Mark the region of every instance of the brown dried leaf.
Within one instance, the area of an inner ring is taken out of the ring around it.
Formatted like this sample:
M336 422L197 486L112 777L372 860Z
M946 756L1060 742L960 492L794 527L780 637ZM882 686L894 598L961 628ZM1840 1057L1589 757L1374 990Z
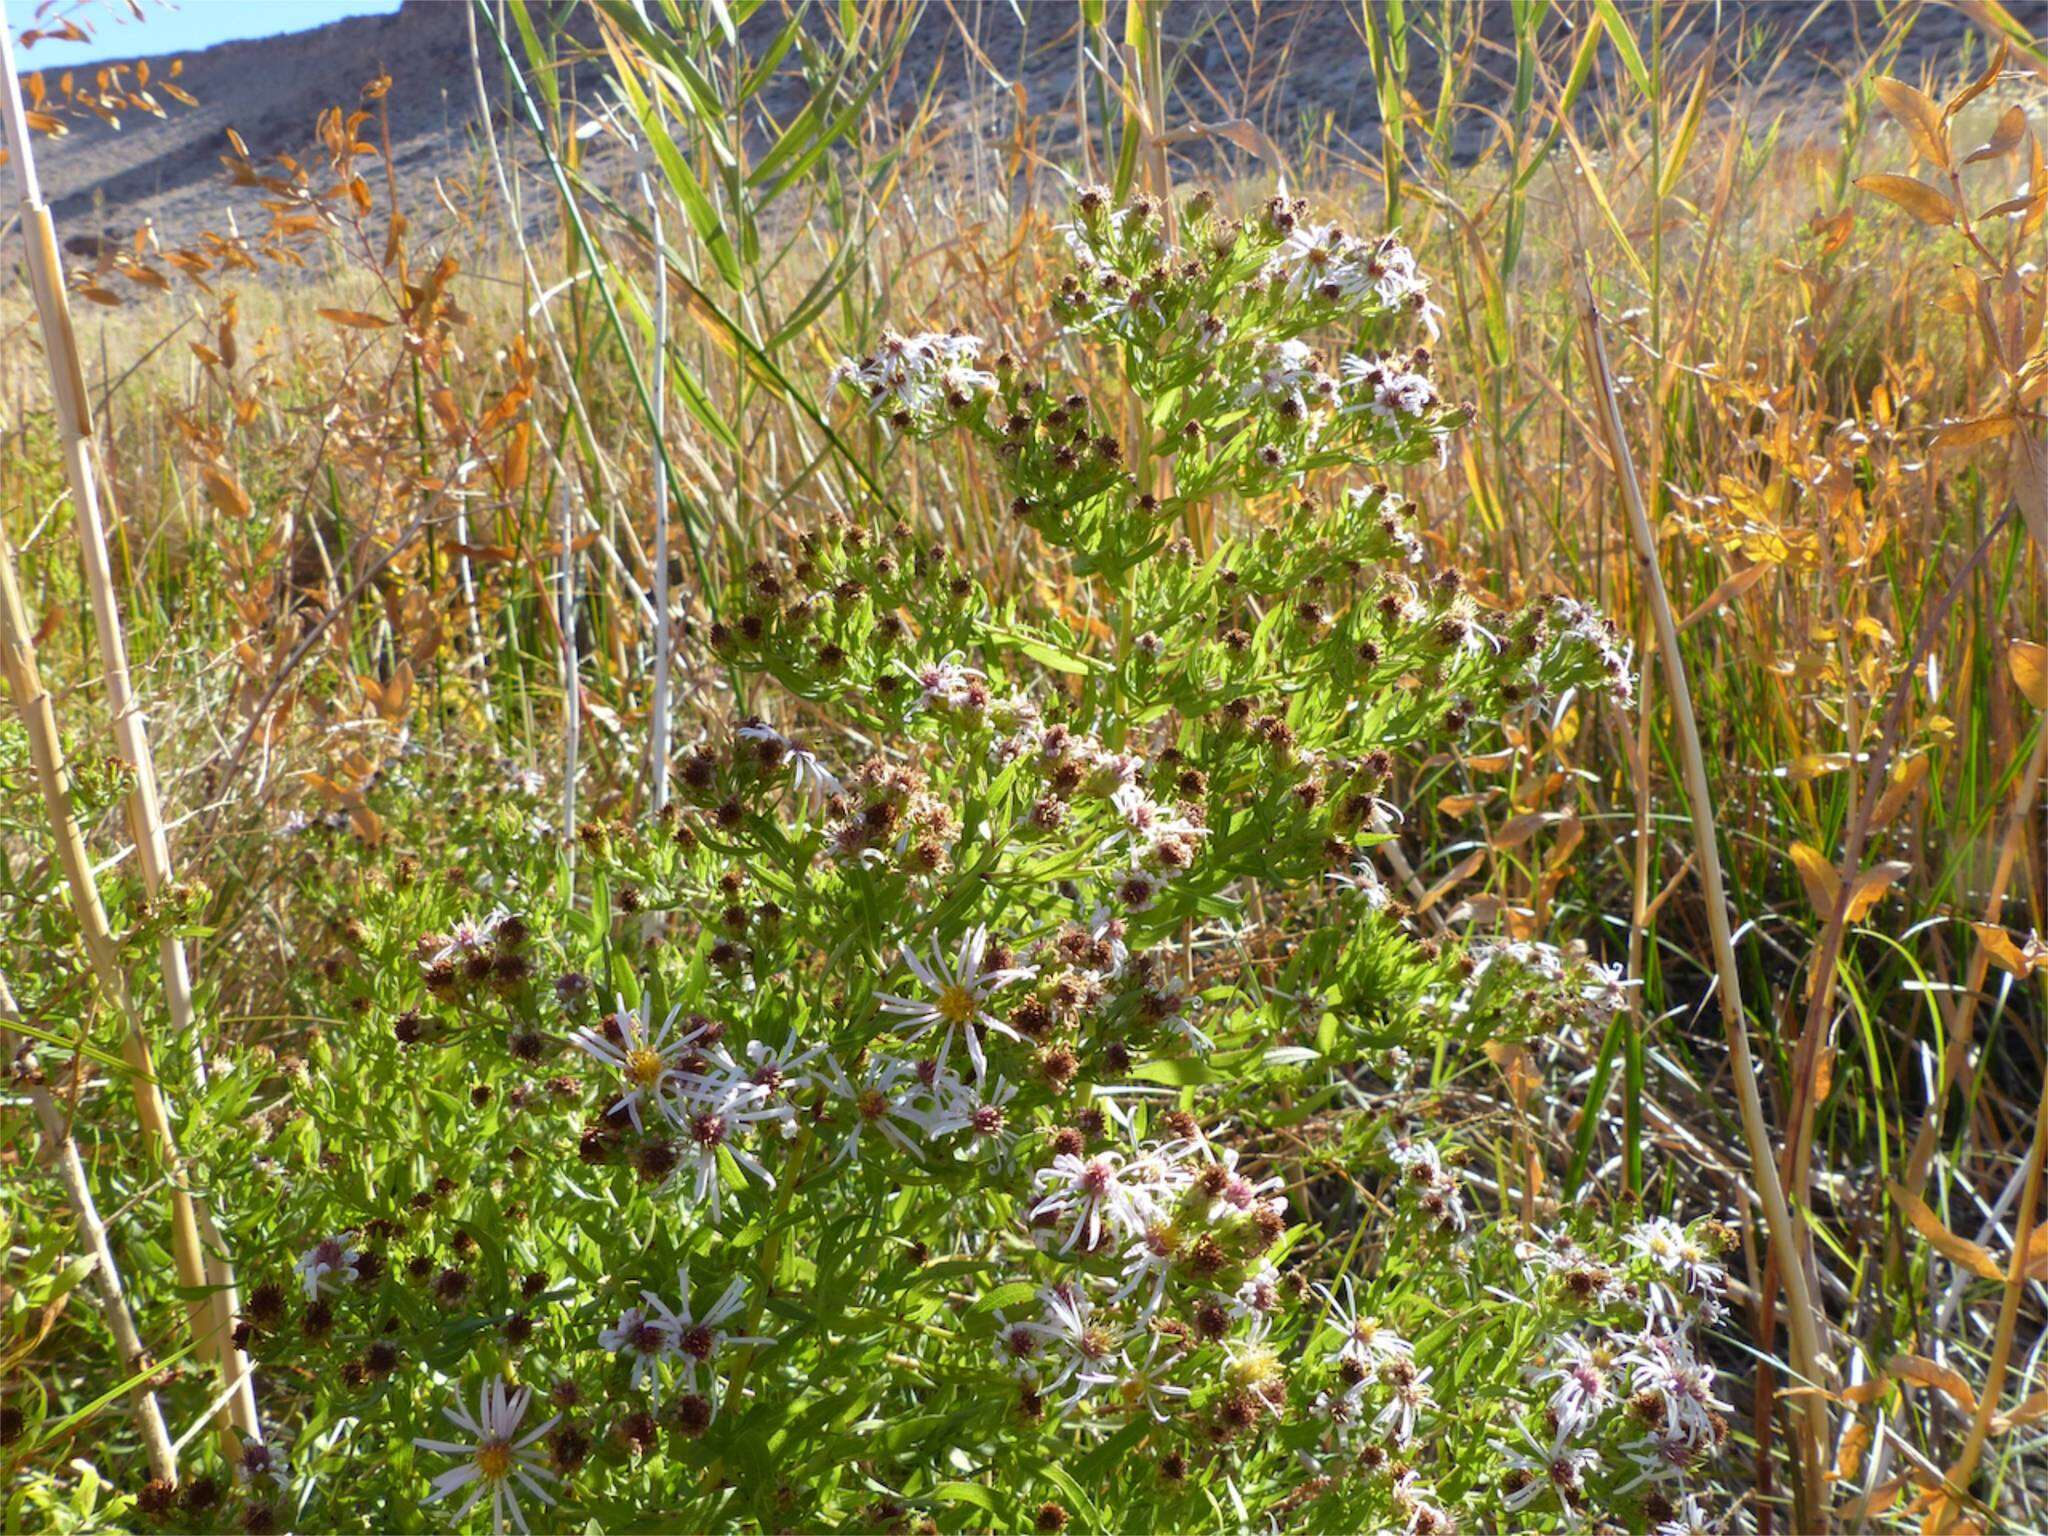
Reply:
M1415 908L1418 913L1426 912L1452 890L1479 869L1487 857L1487 850L1482 848L1474 851L1458 864L1422 897Z
M201 477L205 486L208 500L221 511L237 518L247 518L252 510L250 499L234 477L216 466L202 467Z
M2026 114L2020 106L2010 106L2001 116L1990 139L1967 156L1963 163L1967 165L2004 156L2018 146L2026 133L2027 123Z
M350 809L350 826L361 840L373 847L381 844L384 835L382 819L366 804L359 804Z
M335 324L354 329L378 329L387 328L392 324L391 320L360 311L326 308L320 308L317 312L324 318Z
M1982 1278L2001 1281L2006 1278L2004 1269L1985 1248L1950 1231L1926 1202L1895 1180L1886 1183L1893 1200L1902 1210L1915 1230L1942 1256ZM1968 1406L1974 1408L1976 1398L1970 1393Z
M1498 850L1509 850L1519 847L1530 839L1540 827L1558 818L1561 813L1541 811L1530 811L1512 817L1502 823L1489 838L1489 845Z
M2048 1416L2048 1389L2031 1394L2009 1413L1996 1414L1991 1422L1991 1433L2002 1434Z
M1916 1355L1899 1355L1892 1360L1888 1369L1896 1377L1934 1389L1948 1396L1967 1412L1974 1411L1977 1401L1976 1393L1967 1380L1952 1368Z

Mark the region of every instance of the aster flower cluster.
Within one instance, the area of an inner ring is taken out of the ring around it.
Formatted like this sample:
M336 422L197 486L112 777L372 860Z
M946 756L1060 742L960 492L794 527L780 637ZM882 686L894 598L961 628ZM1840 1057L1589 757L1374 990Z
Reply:
M909 336L887 331L873 352L858 359L845 359L834 372L833 382L864 402L869 412L900 431L927 435L969 408L996 386L994 376L974 366L984 347L980 339L957 330L947 333L930 332Z
M239 1218L281 1256L245 1297L242 1342L308 1399L292 1462L313 1520L360 1525L350 1424L413 1448L405 1490L462 1522L735 1529L1015 1528L1564 1529L1592 1510L1643 1531L1708 1495L1726 1395L1707 1362L1721 1303L1720 1234L1584 1199L1513 1218L1493 1190L1528 1176L1465 1088L1488 1043L1599 1034L1628 996L1600 962L1526 940L1421 936L1388 856L1423 765L1610 679L1626 653L1583 608L1500 605L1440 554L1384 466L1426 463L1456 418L1427 380L1428 291L1400 245L1312 225L1287 199L1235 220L1196 198L1170 240L1158 206L1082 194L1055 319L1111 384L1039 375L959 334L893 337L837 374L882 488L901 440L955 430L987 452L1060 600L1001 588L880 491L761 551L723 594L706 641L736 684L732 715L696 714L658 816L605 802L568 849L532 841L526 802L487 783L452 823L387 805L395 848L370 852L344 922L362 964L334 966L305 1012L334 1019L261 1107L230 1075L221 1102L275 1192Z

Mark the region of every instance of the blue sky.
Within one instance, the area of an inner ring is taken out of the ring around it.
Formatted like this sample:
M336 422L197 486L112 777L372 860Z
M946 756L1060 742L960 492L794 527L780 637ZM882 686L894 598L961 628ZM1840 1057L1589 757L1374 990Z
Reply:
M45 11L44 27L56 18L72 17L95 34L88 45L48 39L16 54L22 72L70 68L91 63L194 52L219 43L300 31L351 16L396 12L400 0L182 0L170 5L161 0L138 0L145 18L138 23L125 0L55 0ZM7 24L15 37L36 24L41 0L0 0Z

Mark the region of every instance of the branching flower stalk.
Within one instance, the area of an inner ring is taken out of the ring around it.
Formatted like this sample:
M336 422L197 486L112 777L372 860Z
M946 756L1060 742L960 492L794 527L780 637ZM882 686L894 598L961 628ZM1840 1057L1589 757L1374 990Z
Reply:
M1434 464L1466 415L1430 379L1428 284L1398 239L1357 237L1280 195L1233 214L1199 191L1181 209L1182 257L1167 262L1159 199L1079 194L1044 314L1069 342L1027 362L960 329L888 334L832 371L839 421L874 425L873 476L945 436L985 468L1043 569L1071 574L1075 608L1039 607L950 541L950 524L870 502L786 526L726 588L706 641L762 712L702 721L659 816L576 822L577 889L559 878L561 809L529 775L377 790L388 840L349 853L348 942L380 963L307 979L306 1009L332 1019L267 1114L223 1125L221 1155L269 1158L291 1192L252 1217L271 1255L245 1325L265 1366L304 1383L307 1430L353 1414L452 1462L332 1476L345 1449L302 1438L306 1520L342 1526L420 1486L490 1495L499 1518L630 1526L658 1500L694 1528L888 1529L968 1503L995 1529L1207 1528L1225 1485L1253 1519L1285 1529L1569 1529L1595 1508L1658 1531L1710 1499L1732 1436L1708 1335L1725 1315L1732 1229L1578 1198L1498 1214L1497 1120L1466 1134L1458 1079L1485 1044L1602 1037L1626 1000L1616 968L1530 938L1424 929L1373 869L1423 758L1522 729L1566 698L1631 690L1627 647L1600 615L1564 596L1488 608L1459 568L1432 565L1396 476ZM1174 490L1140 481L1131 419L1175 445ZM573 479L557 467L547 506L564 563L574 559ZM1195 501L1218 512L1206 560L1180 532ZM559 566L548 610L566 660L575 628ZM430 816L447 876L407 854ZM453 1380L465 1409L461 1436L437 1428ZM1091 395L1069 354L1112 360Z

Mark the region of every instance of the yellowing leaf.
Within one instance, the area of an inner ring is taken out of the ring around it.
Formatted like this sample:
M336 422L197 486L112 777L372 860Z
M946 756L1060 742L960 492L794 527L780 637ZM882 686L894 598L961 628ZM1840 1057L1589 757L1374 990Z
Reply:
M1840 888L1840 878L1833 864L1819 849L1803 842L1795 842L1787 850L1815 912L1824 918L1831 917Z
M1873 87L1886 110L1905 130L1917 156L1946 170L1952 165L1942 113L1933 100L1909 84L1891 77L1878 77L1873 82Z
M2007 659L2014 680L2023 695L2037 708L2048 709L2048 646L2028 641L2014 641L2009 649Z
M322 317L336 324L353 329L376 329L389 327L393 322L387 319L359 311L325 308L321 308L317 311Z
M1848 753L1831 753L1806 753L1799 756L1779 771L1794 784L1805 783L1826 774L1842 771L1853 761Z
M1950 1231L1931 1208L1916 1195L1895 1180L1886 1182L1892 1198L1905 1214L1913 1227L1937 1252L1957 1265L1984 1279L2003 1281L2006 1277L2004 1269L1985 1248ZM1967 1406L1974 1407L1975 1399L1972 1392Z
M1888 861L1864 870L1852 885L1846 916L1848 922L1859 922L1890 886L1903 876L1911 872L1912 865L1897 861Z
M1680 625L1681 629L1689 628L1746 592L1774 569L1773 565L1760 563L1741 569L1724 580L1691 612L1687 614Z
M1932 446L1939 451L1955 451L1999 438L2011 431L2016 423L2010 413L2000 413L1987 417L1949 422L1936 429L1932 437Z
M1972 927L1990 960L2001 968L2024 979L2048 963L2048 948L2037 935L2030 935L2024 945L2017 944L2004 928L1995 924L1973 923Z
M1870 830L1875 833L1891 823L1929 773L1929 758L1923 754L1911 758L1894 770L1871 815Z
M379 712L386 721L395 723L404 719L409 711L414 682L414 671L409 661L401 660L383 691L379 704Z
M1875 172L1857 179L1855 185L1861 189L1883 197L1903 208L1924 224L1940 227L1955 224L1955 209L1949 198L1930 185L1910 177Z
M1861 1418L1850 1423L1843 1435L1833 1475L1839 1481L1853 1480L1859 1470L1873 1435L1872 1427Z
M2025 1261L2021 1268L2023 1278L2034 1280L2048 1279L2048 1224L2036 1226L2030 1237L2026 1252Z
M1501 791L1498 786L1493 786L1480 793L1443 796L1437 803L1437 809L1440 814L1451 817L1462 816L1499 795Z

